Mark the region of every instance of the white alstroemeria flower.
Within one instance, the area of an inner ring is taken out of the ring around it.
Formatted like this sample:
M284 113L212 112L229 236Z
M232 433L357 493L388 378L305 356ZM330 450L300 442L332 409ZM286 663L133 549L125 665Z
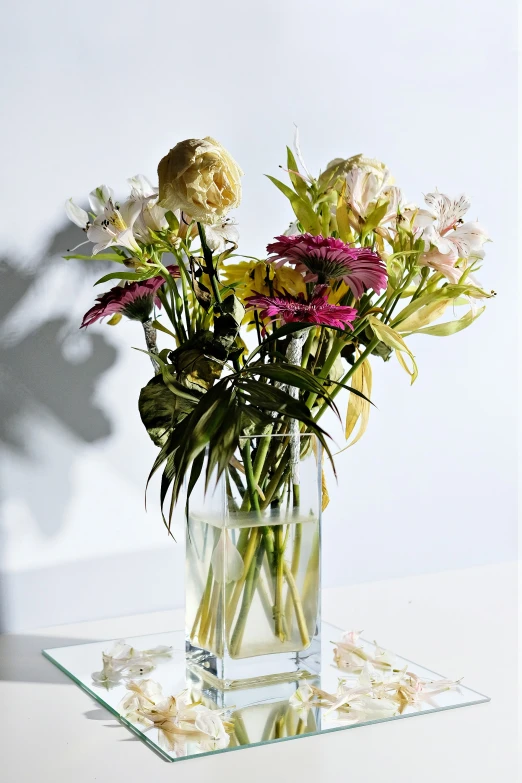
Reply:
M355 673L361 672L365 664L370 658L361 646L357 644L360 632L353 631L343 634L341 639L334 648L334 660L337 666L341 669Z
M338 719L343 722L347 721L359 723L391 717L397 714L399 710L398 704L392 699L376 698L371 695L361 695L350 704L350 708L346 715L342 712L338 713Z
M208 247L215 253L221 253L226 249L227 243L237 245L239 241L239 232L236 221L230 218L225 218L216 223L205 227L205 234Z
M114 641L109 649L105 650L102 654L104 659L121 660L130 660L136 653L134 648L123 640Z
M289 699L289 705L301 714L306 714L311 706L315 695L314 690L309 684L304 683L295 691Z
M470 206L470 200L465 194L453 199L436 191L426 195L425 199L428 209L418 211L414 221L414 230L424 241L426 253L420 258L421 265L427 265L444 274L451 282L457 283L467 265L455 266L459 258L465 260L482 258L484 254L483 245L489 239L485 229L477 222L464 222L463 219Z
M146 244L151 243L153 238L150 232L156 232L168 228L168 222L165 216L167 211L158 205L158 189L152 186L149 180L143 175L138 174L128 179L128 181L131 186L131 193L129 201L139 203L140 209L133 228L134 234L137 238Z
M104 675L114 675L115 681L119 681L122 677L144 677L156 667L155 658L172 655L172 647L161 645L148 650L140 651L123 641L123 639L113 643L110 648L102 653L103 667L103 672L93 674L93 680L97 682Z
M89 197L89 202L93 213L97 216L102 214L108 202L114 200L114 191L106 185L101 185L90 192Z
M385 216L380 220L380 225L385 225L389 223L396 223L398 217L403 216L407 217L416 213L417 207L410 202L408 202L401 189L393 184L385 188L381 195L381 200L388 202L387 210Z
M351 686L347 683L341 680L340 680L336 698L332 702L330 707L326 710L325 715L328 715L333 712L343 709L352 709L353 705L358 704L361 698L367 696L370 689L366 684L359 686Z
M211 560L214 579L219 583L224 583L237 582L243 574L244 566L243 559L233 542L227 529L223 529L219 539L214 549Z
M352 631L344 633L341 638L341 642L347 644L352 645L356 645L361 634L362 630L360 631Z
M148 198L158 195L158 189L153 187L148 178L141 174L137 174L127 180L131 187L131 198Z
M155 668L155 664L151 661L141 657L133 659L126 663L122 669L122 672L125 677L142 677L150 673Z
M416 707L420 707L424 701L433 705L433 697L443 692L457 688L461 682L444 679L433 681L424 680L411 672L404 672L398 683L397 690L397 698L403 703L403 708L408 705Z
M121 671L115 670L110 667L104 667L103 670L99 672L94 672L91 674L92 680L96 685L105 687L108 689L116 685L120 684L122 677Z
M383 648L376 644L375 654L371 659L371 663L375 668L387 670L392 670L396 665L396 655L392 652Z
M76 225L85 230L89 227L90 221L88 213L74 202L72 197L65 202L65 211L68 218Z
M147 729L155 726L158 730L158 742L160 746L179 755L184 755L186 740L198 741L203 749L216 749L226 747L230 741L221 717L221 711L213 711L201 704L199 697L187 690L176 696L165 697L159 684L151 680L140 682L129 682L126 687L131 692L120 702L120 711L127 719L141 724Z
M104 208L103 214L98 216L93 223L87 230L87 238L95 244L92 251L93 256L108 247L117 246L122 246L133 252L140 252L140 249L134 237L133 227L141 208L139 203L135 201L127 201L120 209L116 208L113 201L109 199Z
M230 739L226 731L222 720L217 712L212 710L202 705L198 706L195 721L195 728L199 731L208 736L208 739L199 740L203 749L212 750L224 748L228 746Z

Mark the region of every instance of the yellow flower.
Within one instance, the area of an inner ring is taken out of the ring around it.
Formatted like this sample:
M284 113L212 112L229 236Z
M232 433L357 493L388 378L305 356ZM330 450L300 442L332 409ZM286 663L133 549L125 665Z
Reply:
M342 298L350 291L350 287L342 280L338 285L335 290L331 288L328 294L328 304L339 304Z
M177 144L160 162L158 167L159 187L159 203L164 209L173 210L180 209L188 214L194 220L208 224L215 223L229 211L239 205L241 197L241 185L240 178L243 173L238 165L226 150L216 141L210 137L202 139L188 139Z
M269 295L275 292L286 293L293 296L297 296L301 293L306 294L306 285L302 274L291 267L283 266L277 269L272 264L261 261L242 261L238 263L225 264L222 268L221 274L222 282L226 285L234 285L235 294L243 301L248 297L256 294Z
M247 297L259 294L269 296L275 292L297 296L301 293L306 295L306 286L302 274L291 267L284 266L277 269L272 264L261 261L248 260L235 263L229 263L221 266L221 280L224 285L233 285L235 294L244 304ZM252 328L252 312L246 312L243 324L250 324L249 328Z

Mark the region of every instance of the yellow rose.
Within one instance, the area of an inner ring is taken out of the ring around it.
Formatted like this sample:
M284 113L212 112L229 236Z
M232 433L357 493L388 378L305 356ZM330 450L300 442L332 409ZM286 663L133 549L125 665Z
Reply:
M209 224L215 223L229 211L239 205L241 197L241 187L240 178L243 173L229 153L216 141L209 136L204 139L188 139L177 144L160 162L158 167L159 187L159 203L163 208L171 210L181 209L196 221Z

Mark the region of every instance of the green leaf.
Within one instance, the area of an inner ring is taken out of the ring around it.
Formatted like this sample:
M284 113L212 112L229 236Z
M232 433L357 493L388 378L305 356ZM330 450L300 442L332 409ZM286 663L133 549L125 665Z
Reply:
M110 273L97 280L94 284L94 286L113 280L137 281L146 280L151 277L156 276L157 273L155 271L151 274L142 274L130 272L116 272Z
M411 376L411 384L413 384L418 375L418 369L413 354L400 335L395 332L393 328L385 324L374 316L370 316L368 320L371 327L374 332L379 339L391 348L395 350L398 361L405 370ZM411 361L411 368L407 365L403 354L407 354Z
M451 299L440 299L432 302L424 306L404 320L396 327L396 330L402 333L414 333L436 320L443 315Z
M352 388L349 398L345 429L345 437L348 442L358 422L359 426L358 432L348 444L346 448L354 445L362 437L366 430L369 418L370 408L367 401L361 400L361 398L371 394L372 384L372 375L371 364L367 358L356 369L352 377Z
M365 236L376 228L380 223L383 218L386 214L388 209L388 202L386 201L375 208L368 216L365 221L362 232L363 236Z
M287 166L290 179L295 190L301 198L307 200L308 198L308 189L305 180L297 173L293 173L299 171L298 165L291 149L287 145Z
M353 241L353 235L352 233L348 215L348 209L345 196L346 188L346 183L344 183L342 190L338 198L336 212L336 218L339 236L343 242L349 242Z
M177 232L179 228L179 221L173 212L169 210L164 214L170 229Z
M462 285L456 284L447 284L436 290L421 296L411 302L397 315L391 323L391 327L395 328L407 318L422 307L437 301L444 299L454 300L462 296L466 296L479 299L486 299L494 296L475 286L467 284Z
M299 196L290 188L272 176L266 175L288 199L296 216L306 232L312 233L313 235L317 235L321 233L321 226L319 218L308 199L304 199Z
M66 260L76 259L78 260L101 261L113 261L119 263L123 263L126 259L120 255L109 253L100 253L95 255L84 255L78 254L66 255L62 257Z
M154 328L170 336L175 340L176 340L176 335L159 321L160 320L154 320L152 324Z
M463 330L469 326L482 314L486 307L484 306L474 313L471 309L463 316L459 319L416 330L415 334L425 334L435 336L449 336L457 333Z
M141 419L149 435L155 444L159 446L164 445L174 424L175 420L186 415L195 407L194 398L189 399L178 396L164 384L163 376L157 375L140 391L138 406Z
M328 167L325 171L321 173L318 179L317 185L319 193L323 193L329 188L334 186L341 175L345 174L361 159L361 154L358 154L347 159L339 159L332 165Z

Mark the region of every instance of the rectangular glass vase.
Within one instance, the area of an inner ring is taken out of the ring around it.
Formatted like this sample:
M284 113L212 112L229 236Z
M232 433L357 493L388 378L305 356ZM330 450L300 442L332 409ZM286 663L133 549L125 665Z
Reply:
M240 448L225 471L219 477L214 469L208 478L205 464L187 504L186 537L186 664L211 684L223 689L247 687L311 676L320 669L320 642L321 450L313 435L287 435L265 435L242 438Z

